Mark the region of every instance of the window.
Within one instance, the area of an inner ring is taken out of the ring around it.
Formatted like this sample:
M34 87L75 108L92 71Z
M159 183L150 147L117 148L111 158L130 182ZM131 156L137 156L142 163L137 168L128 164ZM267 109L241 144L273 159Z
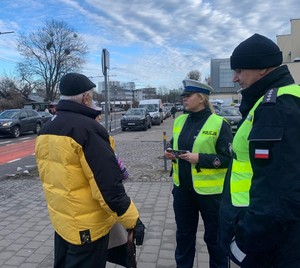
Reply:
M232 81L233 76L233 72L230 67L230 62L228 61L224 62L221 62L219 66L219 86L222 88L232 88L234 87L234 83Z

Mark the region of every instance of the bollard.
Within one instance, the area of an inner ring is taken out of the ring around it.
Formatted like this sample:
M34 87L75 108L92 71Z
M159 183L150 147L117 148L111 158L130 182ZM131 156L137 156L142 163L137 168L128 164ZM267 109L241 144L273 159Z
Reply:
M110 133L112 130L112 120L113 122L112 113L110 116L109 130Z
M163 140L164 152L166 149L166 144L167 146L166 137L166 133L164 130L163 135ZM164 160L164 170L167 171L167 159L164 157L163 156Z

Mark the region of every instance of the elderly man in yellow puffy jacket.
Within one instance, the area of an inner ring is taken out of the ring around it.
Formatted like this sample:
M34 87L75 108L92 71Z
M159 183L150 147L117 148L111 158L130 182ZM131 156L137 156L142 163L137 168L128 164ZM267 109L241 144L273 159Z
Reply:
M105 267L109 234L111 228L117 221L127 229L133 229L137 245L142 245L145 227L139 218L138 210L126 193L122 182L120 169L114 153L110 145L108 132L95 119L100 112L92 108L94 84L86 76L76 73L68 73L62 77L59 85L61 97L57 107L57 113L50 121L45 124L36 140L36 157L40 178L42 182L50 218L55 231L54 267Z

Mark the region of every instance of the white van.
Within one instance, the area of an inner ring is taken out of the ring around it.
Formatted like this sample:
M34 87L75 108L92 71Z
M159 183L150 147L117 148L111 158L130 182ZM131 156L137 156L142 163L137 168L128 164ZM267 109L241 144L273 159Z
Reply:
M148 110L151 116L152 124L160 125L163 121L163 107L162 100L160 99L148 99L146 100L141 100L139 103L139 108L144 108Z

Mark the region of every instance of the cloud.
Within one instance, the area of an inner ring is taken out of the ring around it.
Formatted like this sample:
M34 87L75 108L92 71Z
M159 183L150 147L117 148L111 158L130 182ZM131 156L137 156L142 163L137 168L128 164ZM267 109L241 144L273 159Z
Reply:
M8 25L12 30L29 32L43 25L46 19L63 20L76 29L88 44L90 53L83 71L92 76L101 76L101 52L103 48L108 49L110 53L112 72L116 75L115 80L128 81L136 78L142 84L151 85L156 87L163 86L173 89L181 86L181 81L190 70L199 69L203 78L210 75L210 59L215 58L225 58L229 57L234 47L242 41L256 32L263 34L275 41L277 34L290 34L290 19L299 16L298 0L288 0L274 4L271 0L260 1L256 0L210 0L151 0L131 0L130 2L123 0L106 1L92 0L81 1L77 0L50 0L46 2L30 0L25 2L19 1L2 0L0 31L3 26ZM4 46L2 51L7 51L8 59L14 45L5 46L0 38L0 43ZM0 69L3 64L0 58Z

